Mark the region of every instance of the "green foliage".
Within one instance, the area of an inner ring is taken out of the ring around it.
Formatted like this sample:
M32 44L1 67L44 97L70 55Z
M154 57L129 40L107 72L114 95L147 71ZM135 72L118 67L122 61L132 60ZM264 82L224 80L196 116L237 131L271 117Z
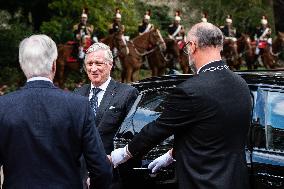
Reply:
M204 11L208 13L208 21L214 24L220 26L225 24L226 15L231 14L233 19L233 24L238 30L240 32L250 33L256 27L260 25L260 20L262 15L266 15L271 26L273 29L274 25L273 12L272 1L258 0L249 0L245 1L241 0L218 0L214 1L210 0L193 0L187 1L183 0L184 4L186 5L183 12L187 13L189 17L189 22L191 26L195 23L200 22L201 17L201 13Z
M54 20L47 22L43 22L41 28L42 33L43 33L49 36L52 36L52 39L56 41L60 41L63 29L62 29L63 27L61 23L56 20Z
M169 16L169 12L170 8L169 7L164 5L162 6L156 6L148 4L146 4L140 1L137 1L136 4L135 8L137 11L138 19L140 23L141 23L145 14L146 10L151 10L151 23L156 27L161 30L162 35L165 36L167 33L168 24L169 26L171 23L172 18ZM137 23L136 31L136 35L138 35L138 31L137 30L138 25Z
M11 15L8 12L4 11L0 11L2 13L0 16L6 15L7 20L6 18L5 23L2 19L1 21L0 32L0 39L1 43L0 44L0 69L3 69L3 67L8 66L14 66L18 67L18 48L20 41L24 38L32 34L32 28L31 28L20 22L18 18ZM6 27L1 27L3 25Z
M116 8L120 8L122 16L122 22L126 27L126 34L131 35L135 32L136 28L134 27L135 23L135 18L134 5L135 0L122 0L118 1L108 0L76 0L72 1L66 0L54 0L48 5L53 15L50 21L43 24L40 30L44 33L48 33L57 42L63 43L67 41L73 39L73 35L72 30L73 26L80 21L80 17L82 13L83 8L88 8L88 23L94 25L96 32L97 30L102 37L108 33L108 29L114 17Z

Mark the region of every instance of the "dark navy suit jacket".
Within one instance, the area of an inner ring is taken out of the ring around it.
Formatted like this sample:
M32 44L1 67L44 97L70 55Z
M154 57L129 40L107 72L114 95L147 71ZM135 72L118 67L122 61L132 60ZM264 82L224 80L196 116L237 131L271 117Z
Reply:
M5 178L3 189L80 189L83 187L80 175L80 163L79 158L84 155L91 180L91 188L99 188L104 189L109 187L112 178L111 167L107 159L100 137L94 124L94 118L87 98L59 89L50 82L46 81L30 81L23 88L15 92L0 97L0 161L3 165Z
M122 122L131 108L138 95L138 90L135 88L126 84L120 83L112 79L111 80L105 92L102 100L98 108L98 111L96 117L96 125L102 139L106 153L110 154L114 148L113 143L113 139L116 133ZM77 89L73 92L88 97L90 92L90 84L87 84Z
M174 147L178 182L180 189L244 189L248 188L248 180L245 153L245 146L248 129L250 124L251 106L251 99L249 89L245 81L239 76L228 69L224 69L225 65L222 61L217 61L206 65L201 69L199 74L180 84L168 98L165 103L164 111L158 119L144 127L138 135L128 144L128 148L131 154L135 156L141 156L157 144L174 133Z

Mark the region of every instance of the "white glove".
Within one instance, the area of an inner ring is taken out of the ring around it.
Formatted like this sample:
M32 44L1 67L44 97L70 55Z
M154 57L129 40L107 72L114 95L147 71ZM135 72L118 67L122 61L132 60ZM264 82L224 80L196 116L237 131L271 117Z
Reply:
M148 169L152 169L152 173L154 173L161 169L162 167L166 167L174 161L175 161L172 156L171 157L169 150L168 152L161 156L157 158L152 162L148 165Z
M128 148L127 144L124 148L120 148L116 149L115 150L111 152L111 159L114 166L115 169L119 164L121 164L125 162L133 156L128 152Z

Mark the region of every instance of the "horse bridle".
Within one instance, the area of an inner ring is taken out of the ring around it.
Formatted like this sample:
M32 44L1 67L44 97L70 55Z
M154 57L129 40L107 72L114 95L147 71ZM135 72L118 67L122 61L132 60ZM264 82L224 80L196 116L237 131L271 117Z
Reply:
M161 49L161 44L165 44L165 43L160 34L158 32L158 35L160 39L159 41L158 39L155 45L152 45L155 47L153 48L152 49L148 51L146 49L146 52L140 53L137 49L137 48L132 40L130 41L133 45L136 52L139 56L143 56L148 55L155 51L157 48ZM150 41L151 43L150 37L151 37L149 32L148 41Z

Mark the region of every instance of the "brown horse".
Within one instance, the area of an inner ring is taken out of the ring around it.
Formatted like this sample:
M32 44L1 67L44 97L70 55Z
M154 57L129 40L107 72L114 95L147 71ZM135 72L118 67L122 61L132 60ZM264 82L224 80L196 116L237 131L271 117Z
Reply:
M74 48L74 44L69 42L65 44L60 44L57 46L58 50L58 57L56 63L57 61L57 69L55 78L55 82L58 82L58 84L61 88L64 87L64 82L67 74L67 70L79 71L80 69L80 64L77 60L77 59L72 57L73 52Z
M174 68L174 65L177 63L181 64L180 65L181 71L182 69L183 74L187 74L191 72L189 66L188 57L183 51L183 47L185 44L186 43L179 45L177 41L169 38L166 39L167 50L167 54L170 60L168 64L168 67L170 67L170 69Z
M256 56L254 52L255 52L255 48L253 48L251 41L250 36L246 34L241 34L241 36L237 41L237 50L239 55L240 61L245 61L245 62L247 66L248 70L255 69L257 69L257 65L255 64Z
M177 45L176 44L175 40L169 39L171 38L167 38L164 40L166 44L166 50L165 50L161 48L160 47L155 49L153 52L148 54L147 56L148 62L152 72L152 76L161 76L165 74L166 69L172 67L175 61L178 61L179 57L179 49Z
M121 81L124 82L132 82L138 79L138 76L140 68L142 64L142 56L152 53L155 49L160 48L164 49L166 48L165 43L158 29L154 29L147 32L142 35L136 37L132 40L128 42L126 47L122 41L122 34L120 34L120 37L116 37L116 41L115 46L118 47L119 53L119 57L122 64Z
M242 62L241 61L238 55L237 46L237 42L232 40L233 39L224 39L223 48L223 52L222 50L221 54L226 63L232 71L233 70L239 70Z
M279 57L278 57L280 53L284 50L284 33L282 32L278 32L278 34L274 40L273 41L272 46L268 45L263 49L262 48L261 57L264 67L268 69L273 69L277 67L277 62L278 64Z

